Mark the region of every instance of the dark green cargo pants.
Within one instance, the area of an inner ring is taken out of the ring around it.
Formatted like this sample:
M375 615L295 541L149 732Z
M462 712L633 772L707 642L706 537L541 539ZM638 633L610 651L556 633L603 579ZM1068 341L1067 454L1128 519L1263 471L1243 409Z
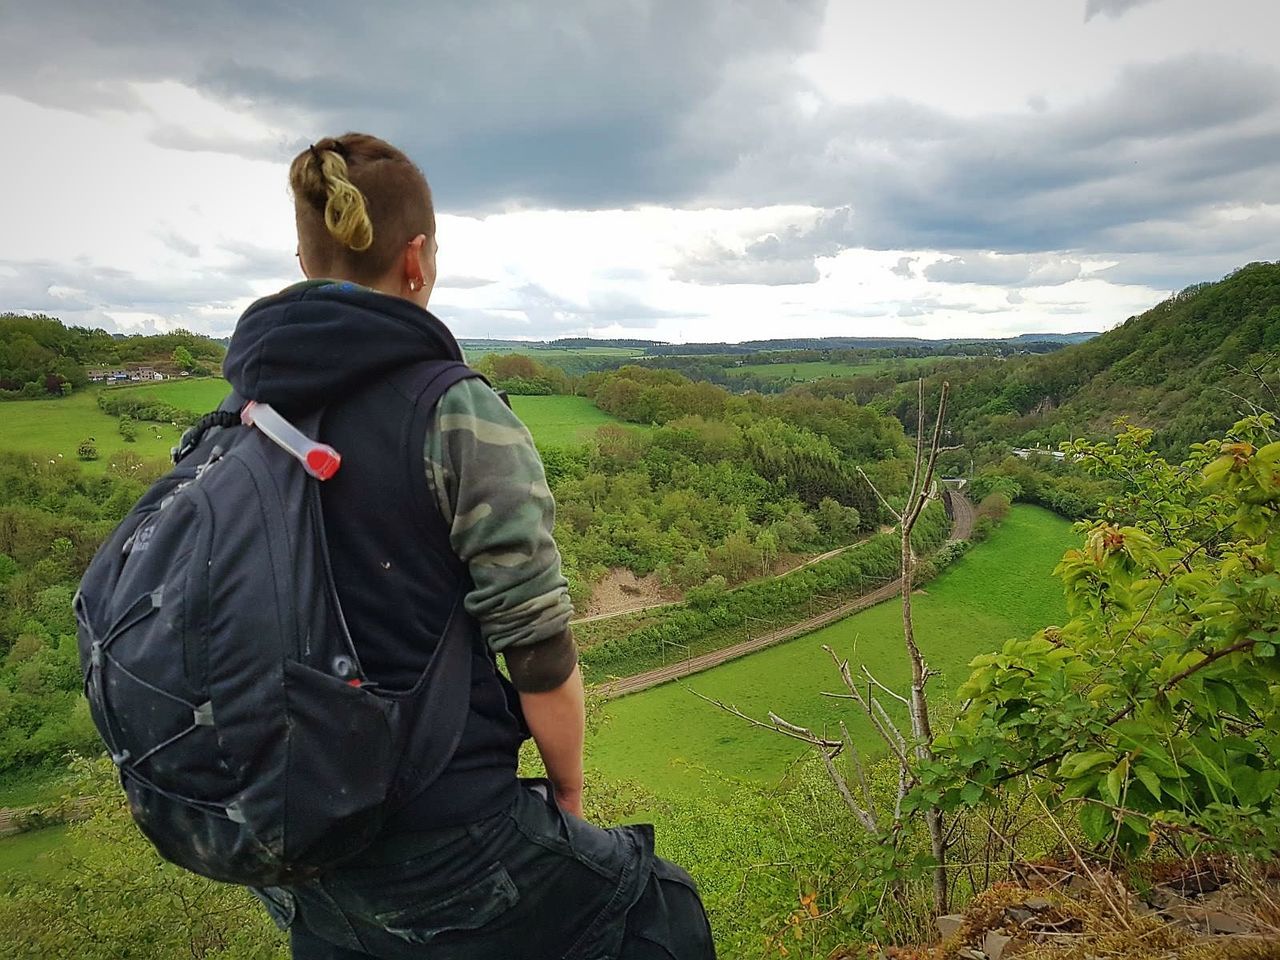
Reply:
M294 960L592 960L714 960L714 948L707 919L693 882L681 868L654 856L652 829L644 825L603 830L558 810L543 783L525 783L515 804L505 812L472 824L428 833L386 836L352 863L303 886L256 891L279 925L290 929Z

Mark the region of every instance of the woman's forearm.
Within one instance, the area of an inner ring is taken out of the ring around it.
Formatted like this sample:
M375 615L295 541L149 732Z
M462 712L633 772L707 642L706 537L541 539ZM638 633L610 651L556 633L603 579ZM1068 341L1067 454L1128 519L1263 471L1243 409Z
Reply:
M585 721L583 684L579 668L575 665L567 679L557 687L548 691L535 693L521 691L519 695L526 722L544 762L548 777L555 791L557 801L563 809L578 816L582 816L583 748Z

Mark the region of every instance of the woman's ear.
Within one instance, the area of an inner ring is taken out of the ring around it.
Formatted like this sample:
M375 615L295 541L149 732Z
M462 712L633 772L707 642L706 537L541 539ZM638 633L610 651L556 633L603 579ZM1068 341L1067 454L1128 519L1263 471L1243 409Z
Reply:
M404 252L402 266L403 281L409 298L425 307L428 301L436 279L435 245L434 240L430 241L424 234L419 234L408 243Z

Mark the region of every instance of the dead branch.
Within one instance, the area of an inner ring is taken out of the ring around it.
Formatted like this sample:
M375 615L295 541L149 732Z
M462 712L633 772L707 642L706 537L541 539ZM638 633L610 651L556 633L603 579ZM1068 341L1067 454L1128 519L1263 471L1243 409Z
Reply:
M846 805L865 829L874 836L879 837L880 831L875 819L870 810L859 805L848 785L847 781L837 768L833 759L824 751L819 751L829 777L835 785Z
M909 700L889 688L872 675L872 674L865 664L861 666L861 672L866 676L869 681L882 691L905 705L909 705Z
M901 514L896 510L892 506L866 474L860 465L854 468L876 495L882 505L897 521L901 522Z
M771 721L777 722L766 723L743 713L734 706L728 705L719 700L708 697L696 691L690 690L693 695L746 722L751 725L790 737L820 748L824 751L833 751L833 755L838 754L843 745L840 741L836 741L819 738L807 729L790 724L773 714L769 714Z

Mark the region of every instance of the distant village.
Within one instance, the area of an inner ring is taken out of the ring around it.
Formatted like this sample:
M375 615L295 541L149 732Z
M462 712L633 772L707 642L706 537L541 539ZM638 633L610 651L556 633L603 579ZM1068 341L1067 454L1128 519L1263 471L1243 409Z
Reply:
M161 381L177 377L186 377L190 375L187 371L175 372L165 372L149 366L130 367L120 369L90 369L86 371L88 378L91 382L120 383L120 382Z

